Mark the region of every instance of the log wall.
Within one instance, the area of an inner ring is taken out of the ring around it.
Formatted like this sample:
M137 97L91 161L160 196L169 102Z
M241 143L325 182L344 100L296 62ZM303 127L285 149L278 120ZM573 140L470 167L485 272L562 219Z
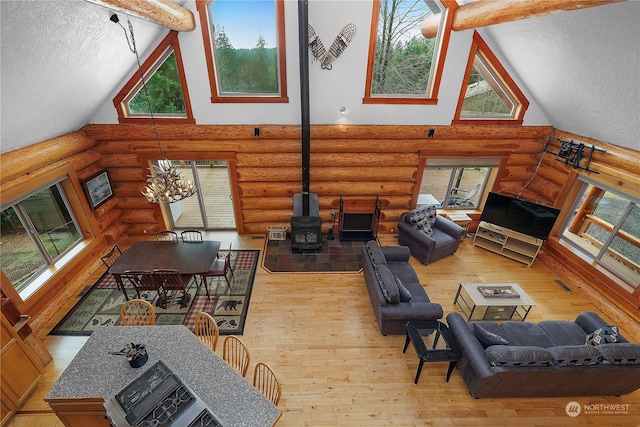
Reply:
M500 171L497 191L515 192L522 188L523 182L532 176L538 157L552 128L547 127L461 126L357 126L328 125L311 127L311 150L310 191L318 194L324 232L331 226L329 210L339 208L339 198L381 197L383 205L379 233L392 232L401 215L408 210L417 197L420 160L424 154L443 157L467 157L476 155L505 158L508 170ZM238 210L236 214L238 231L242 233L266 233L269 225L288 225L292 214L292 195L301 191L301 138L299 126L260 126L260 137L255 137L254 126L158 126L164 156L174 160L230 158L237 170L231 184L239 199L234 201ZM152 128L148 126L122 125L90 125L83 129L93 138L99 141L95 148L103 155L100 164L108 169L121 208L126 207L127 213L120 216L120 223L129 224L127 233L131 235L154 233L164 227L160 209L148 203L141 194L147 174L148 160L157 158L158 150ZM544 202L553 205L556 192L545 192ZM430 127L435 130L434 138L426 138Z

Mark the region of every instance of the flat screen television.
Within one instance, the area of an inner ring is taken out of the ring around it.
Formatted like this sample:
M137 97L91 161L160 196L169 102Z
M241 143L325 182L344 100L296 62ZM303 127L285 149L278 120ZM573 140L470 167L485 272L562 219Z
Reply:
M480 220L543 240L546 240L558 217L560 210L530 202L521 200L491 192L487 198Z

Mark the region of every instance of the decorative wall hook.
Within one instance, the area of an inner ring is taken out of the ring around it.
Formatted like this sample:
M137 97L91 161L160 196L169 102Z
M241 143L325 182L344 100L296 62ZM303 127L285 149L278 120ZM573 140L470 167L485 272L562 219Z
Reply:
M575 169L582 169L588 172L600 173L590 168L590 164L594 151L605 152L606 151L593 145L589 147L582 143L576 143L572 140L566 141L549 135L543 151L552 154L556 156L556 160L562 162L566 165L570 165ZM562 143L557 153L551 151L549 145L552 140Z

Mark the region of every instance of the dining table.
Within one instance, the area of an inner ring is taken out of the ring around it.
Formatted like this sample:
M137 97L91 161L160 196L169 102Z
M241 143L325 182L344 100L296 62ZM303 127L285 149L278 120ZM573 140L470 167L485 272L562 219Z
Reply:
M120 256L110 267L109 271L114 277L118 285L128 301L128 296L124 285L121 279L122 275L131 270L144 271L152 271L156 269L171 269L176 270L182 275L196 276L208 272L217 256L220 246L220 241L210 241L206 240L198 242L170 241L139 241L134 243L127 249Z

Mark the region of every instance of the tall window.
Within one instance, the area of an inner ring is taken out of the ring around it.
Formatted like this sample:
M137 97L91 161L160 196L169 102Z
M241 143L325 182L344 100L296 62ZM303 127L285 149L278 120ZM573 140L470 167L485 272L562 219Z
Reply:
M571 215L564 226L561 235L591 258L627 281L636 289L640 283L640 215L639 200L626 195L593 183L585 183Z
M453 124L471 124L481 122L494 124L522 124L523 118L529 103L524 95L477 32L475 32L465 75Z
M438 201L440 207L448 209L476 209L480 206L487 187L493 184L498 163L498 159L486 159L486 161L476 161L476 164L458 159L435 159L431 158L427 160L423 174L420 190L420 194L430 194Z
M453 2L434 0L374 0L368 68L365 91L364 103L436 103L438 88L448 42L450 29L449 9L458 6ZM436 23L437 30L427 38L421 32L421 25L428 19Z
M197 3L200 15L213 102L288 102L286 91L286 79L284 29L284 0L211 0Z
M38 274L61 258L67 251L81 241L82 235L66 199L60 183L55 183L30 195L8 206L3 206L0 215L1 232L0 241L0 266L18 292L28 285Z

